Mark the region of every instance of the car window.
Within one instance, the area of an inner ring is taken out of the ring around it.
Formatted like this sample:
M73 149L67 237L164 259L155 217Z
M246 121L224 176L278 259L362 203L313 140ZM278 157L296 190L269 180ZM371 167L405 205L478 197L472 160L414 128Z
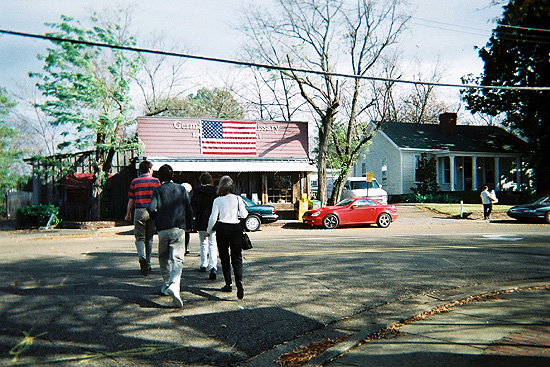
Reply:
M376 203L370 200L366 199L359 199L361 200L357 200L354 204L360 207L372 206L376 205Z
M350 188L354 190L359 189L371 189L378 188L380 187L376 181L366 182L368 181L347 181L346 186L352 187Z
M350 204L353 200L348 198L349 199L345 199L336 204L335 206L346 206Z
M534 203L536 204L550 204L550 197L545 197L541 198Z
M249 199L245 197L241 196L242 199L245 205L245 206L249 207L251 206L255 206L255 204Z

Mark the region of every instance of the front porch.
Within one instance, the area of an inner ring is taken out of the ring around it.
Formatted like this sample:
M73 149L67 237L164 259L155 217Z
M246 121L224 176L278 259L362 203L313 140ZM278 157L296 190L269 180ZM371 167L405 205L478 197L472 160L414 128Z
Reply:
M442 191L480 191L485 186L498 191L520 191L523 185L528 183L525 168L525 164L523 156L519 155L498 155L463 153L444 153L435 155L437 162L437 171L438 183Z

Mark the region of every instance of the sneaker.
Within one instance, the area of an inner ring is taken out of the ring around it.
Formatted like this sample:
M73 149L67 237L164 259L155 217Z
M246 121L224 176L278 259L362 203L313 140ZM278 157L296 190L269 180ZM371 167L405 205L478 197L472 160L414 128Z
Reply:
M216 280L216 269L211 269L210 272L209 276L209 280Z
M206 267L202 267L202 265L199 269L199 272L206 272L207 270L207 268Z
M151 267L148 262L145 258L140 258L139 261L140 267L140 271L143 276L148 276L151 270Z
M160 292L162 295L169 296L168 292L167 291L168 287L167 285L163 285L161 288Z
M220 290L223 292L232 292L232 286L227 284L223 286Z
M172 300L175 307L179 308L183 307L183 302L181 298L180 299L179 290L174 289L177 287L173 284L167 288L166 291L167 294L172 297Z
M237 298L239 299L243 299L244 295L244 289L242 283L243 282L236 282L237 292Z

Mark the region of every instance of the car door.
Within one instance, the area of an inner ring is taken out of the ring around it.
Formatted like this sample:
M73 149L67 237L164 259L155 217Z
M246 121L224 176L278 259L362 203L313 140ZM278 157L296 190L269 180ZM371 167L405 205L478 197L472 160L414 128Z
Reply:
M378 205L374 201L367 199L359 199L354 202L350 207L350 217L349 215L350 224L371 223L375 223L377 216L377 209Z

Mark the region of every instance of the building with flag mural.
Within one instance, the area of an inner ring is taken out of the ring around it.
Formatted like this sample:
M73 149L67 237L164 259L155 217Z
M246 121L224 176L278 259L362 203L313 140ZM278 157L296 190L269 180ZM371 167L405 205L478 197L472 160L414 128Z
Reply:
M307 176L309 172L315 172L316 168L309 152L309 124L305 122L271 121L242 121L215 119L152 117L140 117L137 123L137 132L144 149L137 161L145 159L152 161L154 171L164 164L170 164L175 172L175 180L179 182L188 182L194 187L199 184L198 178L203 171L211 172L216 184L222 175L230 175L236 183L237 193L259 203L273 205L281 217L295 218L298 203L303 194L309 193Z

